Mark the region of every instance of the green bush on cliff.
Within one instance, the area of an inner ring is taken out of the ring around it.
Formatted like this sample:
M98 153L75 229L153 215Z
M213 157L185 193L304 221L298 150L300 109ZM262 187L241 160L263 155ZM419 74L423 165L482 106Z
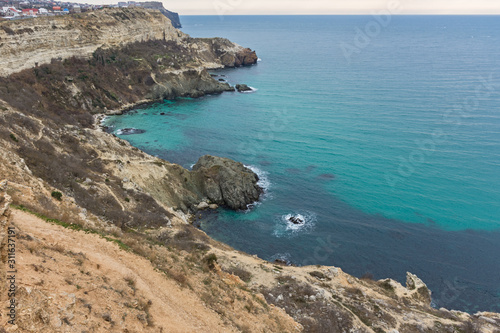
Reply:
M59 201L62 201L62 193L58 191L53 191L51 194L52 197Z

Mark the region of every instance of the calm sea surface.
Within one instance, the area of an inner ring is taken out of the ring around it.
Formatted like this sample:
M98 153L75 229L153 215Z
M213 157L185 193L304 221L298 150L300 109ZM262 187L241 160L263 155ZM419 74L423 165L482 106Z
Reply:
M400 16L381 23L367 16L182 16L183 31L195 37L221 36L256 50L261 61L255 66L213 72L232 84L245 83L256 89L250 93L227 93L217 96L169 101L107 120L116 130L131 127L147 130L142 134L121 136L145 151L189 168L201 155L210 154L232 158L255 168L260 174L267 191L261 203L248 212L218 211L202 223L202 229L215 238L246 252L268 259L284 258L298 265L315 264L335 265L356 276L371 273L377 278L391 277L404 283L406 270L416 274L433 290L434 305L474 312L482 309L500 312L500 17L436 16ZM301 228L286 223L286 214L301 214L306 223Z

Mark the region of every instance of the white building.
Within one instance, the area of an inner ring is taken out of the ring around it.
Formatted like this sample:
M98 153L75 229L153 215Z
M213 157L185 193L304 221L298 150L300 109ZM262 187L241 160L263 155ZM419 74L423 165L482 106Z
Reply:
M22 12L13 7L2 7L1 11L2 15L8 18L16 17L21 15Z

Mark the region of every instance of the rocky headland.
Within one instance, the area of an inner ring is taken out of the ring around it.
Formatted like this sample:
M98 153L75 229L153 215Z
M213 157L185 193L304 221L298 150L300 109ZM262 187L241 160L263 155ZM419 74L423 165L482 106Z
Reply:
M231 86L212 77L206 70L255 64L257 59L255 52L222 38L193 38L174 28L169 20L158 11L142 9L109 9L83 14L0 23L0 181L0 212L1 276L5 277L6 229L10 224L18 233L18 309L16 325L9 324L5 310L0 313L0 330L23 332L123 331L166 332L427 332L499 332L500 315L492 313L470 314L431 307L431 293L420 279L408 272L406 287L393 280L357 279L334 267L296 267L267 262L214 241L190 224L199 210L224 206L230 209L244 209L261 196L257 175L240 163L220 157L202 156L191 171L143 152L123 140L101 130L97 122L101 115L121 112L136 105L184 96L194 97L234 90ZM4 310L9 300L3 288L0 300Z

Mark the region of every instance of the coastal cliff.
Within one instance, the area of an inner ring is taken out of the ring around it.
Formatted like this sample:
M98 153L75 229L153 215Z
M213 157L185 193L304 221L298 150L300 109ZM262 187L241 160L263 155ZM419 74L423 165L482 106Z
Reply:
M170 24L170 20L158 11L143 9L108 9L64 16L42 17L28 20L0 22L0 58L2 62L0 75L4 76L28 68L47 63L54 59L63 59L75 56L89 57L96 49L103 46L108 47L124 45L132 42L163 39L179 41L184 34L176 29Z
M188 40L189 36L174 28L168 18L160 10L136 8L122 8L118 9L105 9L97 11L63 16L41 17L34 19L15 21L4 21L0 22L0 76L5 76L26 69L49 63L54 59L59 60L67 59L75 56L87 58L91 57L93 52L99 48L121 47L130 43L157 40L170 41L187 45L192 48L192 53L200 52L199 59L204 59L208 62L206 67L215 68L240 66L255 63L257 59L254 53L249 50L222 38L208 39L194 39ZM152 7L160 7L153 4Z
M142 8L158 10L170 20L173 26L173 27L178 28L182 28L182 27L178 13L172 12L168 10L163 7L163 3L158 1L148 1L146 2L141 2L141 6Z
M52 21L43 19L0 23L1 42L9 46L0 50L7 60L0 68L5 77L0 77L0 180L6 179L0 190L0 207L7 207L8 195L16 206L13 224L20 234L18 249L23 255L18 265L23 278L19 280L19 309L16 329L21 332L64 332L72 329L121 332L127 331L323 332L496 332L500 327L500 316L490 313L469 314L430 307L431 293L420 279L409 273L405 287L392 280L357 279L334 267L294 267L265 261L237 251L210 238L189 223L200 217L199 210L215 205L224 205L233 209L243 209L261 195L256 175L238 162L204 155L191 171L143 152L123 140L101 130L96 122L105 113L118 113L137 105L182 96L198 97L208 93L232 91L233 87L213 79L206 69L251 65L257 61L256 53L222 38L202 39L192 38L175 29L161 13L140 9L114 9L61 18L76 44L52 43L60 30L51 28ZM106 42L96 35L81 43L88 27L109 29ZM26 43L23 37L39 39L40 51ZM0 325L13 330L2 311ZM0 215L3 224L10 216L5 208ZM191 320L195 323L189 327L177 326ZM112 31L120 35L115 40Z

